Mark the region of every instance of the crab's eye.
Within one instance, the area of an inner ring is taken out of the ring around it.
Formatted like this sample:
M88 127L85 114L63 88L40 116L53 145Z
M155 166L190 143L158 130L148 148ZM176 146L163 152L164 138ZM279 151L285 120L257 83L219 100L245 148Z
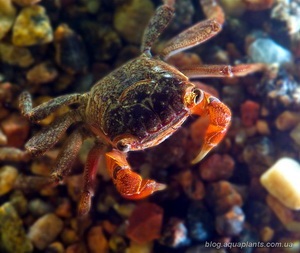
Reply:
M116 145L117 149L122 152L128 152L130 149L130 145L128 144L123 143L122 141L118 141Z
M195 104L199 104L203 99L204 95L202 90L197 88L196 87L193 91L194 95L194 102Z

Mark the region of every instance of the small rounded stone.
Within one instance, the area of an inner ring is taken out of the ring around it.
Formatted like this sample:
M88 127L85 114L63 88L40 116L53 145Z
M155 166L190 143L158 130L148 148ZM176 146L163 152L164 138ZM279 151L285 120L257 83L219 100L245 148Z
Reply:
M300 186L299 182L300 174L300 167L299 163L295 160L290 158L285 157L280 159L261 176L260 180L262 184L267 190L270 194L280 201L285 206L294 210L300 210Z
M132 240L138 243L146 243L151 241L160 237L160 232L162 224L163 213L163 209L156 204L148 203L143 203L138 205L134 210L129 218L128 222L128 226L126 231L126 235Z
M92 253L96 253L101 252L105 253L108 252L109 248L108 242L103 232L103 230L101 226L93 226L89 231L87 237L89 252Z
M40 218L30 227L28 235L29 238L38 250L44 250L49 244L53 242L63 229L63 221L56 216L55 214L51 213L45 215Z
M188 231L183 221L177 218L173 217L171 217L164 227L163 229L161 238L159 240L160 243L164 245L168 246L172 248L177 248L189 245L190 243L190 239L188 236Z
M18 170L14 167L7 165L0 168L0 196L4 195L11 191L13 188L18 175Z
M8 33L12 26L14 22L16 15L16 10L11 1L12 0L0 0L0 40Z
M17 17L15 23L13 27L12 41L15 46L30 46L43 44L51 42L53 39L53 33L50 21L45 11L44 7L37 5L32 6L23 8Z
M296 144L300 146L300 123L290 132L290 136Z
M58 72L54 66L51 62L43 62L37 65L36 65L27 72L26 77L29 82L33 84L43 84L48 83L53 81L57 78L58 74Z
M33 199L28 203L28 207L29 211L33 216L38 217L42 216L53 211L53 207L48 203L40 199Z
M254 125L255 125L259 115L260 105L254 101L248 100L241 105L240 111L241 109L241 114L242 122L245 127L250 127Z
M154 11L153 3L149 0L142 0L144 1L136 0L130 0L123 4L118 6L115 12L114 19L114 26L117 31L129 42L137 44L141 42L142 37L144 30L150 19L150 18Z
M29 67L30 65L34 63L34 59L31 53L28 48L14 46L10 44L4 43L0 43L0 56L2 61L8 64L22 67L23 68Z
M30 128L28 120L24 117L18 114L11 114L11 115L1 122L1 124L3 131L7 138L7 145L20 148L24 146L24 144L28 137Z
M300 118L299 113L290 111L285 111L282 113L276 118L275 123L277 129L283 131L290 130L296 126L300 121Z
M13 2L20 6L29 6L37 3L41 1L42 0L12 0Z
M8 202L0 206L0 233L1 237L0 238L1 252L12 253L31 253L33 250L33 245L27 237L24 230L23 226L23 222L12 205L12 204Z
M65 253L65 250L63 244L60 242L53 242L55 243L51 243L45 250L45 253Z
M232 157L226 154L224 155L217 154L213 154L205 159L199 166L199 172L202 179L210 182L215 181L221 180L225 180L231 177L234 169L235 162Z
M222 215L217 216L216 219L216 228L217 232L221 235L228 236L235 236L239 234L243 229L244 222L245 218L245 216L242 210L239 206L234 206L233 208L226 213Z

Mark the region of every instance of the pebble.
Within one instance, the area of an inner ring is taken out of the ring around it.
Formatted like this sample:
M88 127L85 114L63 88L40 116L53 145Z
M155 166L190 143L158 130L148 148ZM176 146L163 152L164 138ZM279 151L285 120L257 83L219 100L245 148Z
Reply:
M300 167L299 163L295 160L290 158L285 157L280 159L261 176L260 180L262 184L272 196L279 200L282 204L291 209L296 210L300 210L300 186L299 182L300 174Z
M296 127L290 132L290 136L296 144L300 146L300 123L298 123Z
M272 240L274 236L275 232L275 230L269 226L267 226L263 227L260 231L260 238L263 242L267 242Z
M52 243L45 249L45 253L65 253L65 250L63 244L59 242L54 242Z
M300 215L299 211L294 211L288 208L275 198L269 194L266 199L266 201L271 210L272 210L283 225L288 231L295 232L300 232L300 218L299 220Z
M44 7L37 5L32 6L23 8L20 12L16 19L15 23L13 27L12 36L12 41L15 46L28 46L39 45L51 42L53 39L53 33L51 24Z
M281 46L271 39L267 38L258 38L255 40L250 45L247 51L248 55L252 62L257 62L261 63L272 64L276 63L281 64L288 63L292 62L292 55L290 51Z
M72 210L71 201L69 198L64 198L60 200L58 205L55 211L55 213L58 217L65 218L71 218L72 214Z
M18 66L24 68L28 67L34 63L34 59L31 53L28 48L14 46L10 44L4 43L0 43L0 58L3 62L11 65Z
M126 230L126 235L132 240L138 243L147 243L151 241L160 237L161 225L162 227L163 209L154 203L142 203L136 206L134 210L128 220L128 226Z
M25 231L23 227L23 222L19 216L11 203L7 202L0 206L0 238L1 252L10 253L29 253L33 252L33 246L29 239L26 236Z
M126 249L126 253L152 253L153 243L141 244L139 244L133 241L130 241L130 245L129 248Z
M109 247L110 251L115 252L113 253L125 252L127 245L124 238L118 235L114 235L110 237L109 242Z
M89 231L87 236L88 248L90 253L107 253L109 250L109 245L107 240L103 232L103 230L101 226L93 226Z
M251 176L253 177L255 176L259 176L274 163L275 151L275 146L273 142L274 141L264 135L263 137L252 138L250 142L249 140L244 148L243 146L242 156L244 160L247 164L249 168Z
M23 215L27 213L28 209L28 202L24 195L22 191L16 190L11 194L10 195L10 202L14 207L18 213L18 214L23 216Z
M214 232L214 218L209 210L199 201L193 201L189 207L187 215L187 220L186 220L188 231L189 236L192 240L202 242L206 241L212 238L212 236Z
M58 74L58 72L54 65L51 62L47 61L48 62L43 62L36 65L32 68L26 73L26 78L30 83L35 84L42 84L49 83L53 81L57 78Z
M75 243L79 241L79 238L75 230L70 228L64 228L60 235L60 237L64 245L70 245ZM98 251L101 252L103 251Z
M37 3L41 1L42 0L12 0L13 2L20 6L29 6Z
M200 175L203 180L211 182L216 181L229 179L232 176L235 164L235 162L232 157L226 154L225 155L215 154L210 155L212 156L207 157L204 161L200 163L199 167L199 171Z
M141 0L130 0L121 5L118 5L114 15L114 19L113 21L115 29L117 30L126 41L131 43L138 44L141 42L144 30L148 23L151 17L154 12L154 8L153 3L149 0L139 1Z
M29 201L28 206L29 211L32 215L36 217L40 217L44 215L53 211L53 206L50 204L40 199L34 199Z
M245 127L250 127L255 125L257 120L259 116L260 105L256 102L250 100L246 100L240 107L241 115L242 122Z
M55 59L57 64L69 74L74 74L80 72L85 72L88 66L89 59L87 54L86 49L81 37L73 30L69 26L65 24L60 24L56 29L54 34L55 50Z
M112 27L108 26L99 26L99 24L94 22L88 22L88 21L81 24L83 31L83 36L87 44L89 50L95 62L101 62L110 60L116 57L117 54L119 54L122 48L122 42L118 34Z
M245 216L243 210L238 206L233 206L229 211L224 214L216 216L216 229L219 234L225 236L235 236L239 234L243 229L245 218Z
M269 225L272 219L272 213L271 209L267 206L264 200L260 201L255 200L253 201L248 201L245 206L244 209L246 214L247 220L248 221L254 226L258 228Z
M28 137L30 128L30 124L27 119L19 114L12 114L0 123L3 131L7 138L7 145L13 147L22 148L24 145Z
M63 221L54 214L53 213L49 213L36 220L34 224L30 227L28 235L29 238L38 250L43 250L51 243L52 243L61 232L63 228Z
M12 0L0 0L0 40L8 33L12 26L14 22L16 15L16 9L13 5L11 1Z
M265 120L257 120L256 123L256 128L258 133L262 135L270 135L271 133L270 126L269 128L269 123Z
M285 131L290 130L296 126L300 121L300 116L298 112L295 112L286 110L286 111L283 112L276 118L275 123L277 129L281 131Z
M227 212L233 208L233 206L242 206L243 202L241 195L235 190L232 184L227 181L220 181L218 182L209 184L207 188L207 193L206 198L209 204L213 209L215 214L223 214Z
M65 253L88 253L88 252L84 244L85 243L80 242L82 243L76 243L71 245L66 248Z
M239 17L245 12L246 8L245 4L243 0L234 0L236 1L228 0L220 0L220 3L222 6L226 15L235 17Z
M169 247L173 248L177 248L189 245L190 244L190 240L188 236L188 231L183 221L177 218L173 217L171 217L168 222L164 226L161 238L159 240L160 243Z
M15 167L7 165L6 166L2 166L0 169L0 196L2 196L6 194L11 191L14 187L14 184L16 180L18 175L18 171Z

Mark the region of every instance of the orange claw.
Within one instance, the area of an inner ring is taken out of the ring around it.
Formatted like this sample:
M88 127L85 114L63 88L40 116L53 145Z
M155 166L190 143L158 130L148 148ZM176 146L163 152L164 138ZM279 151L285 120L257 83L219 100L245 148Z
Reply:
M205 92L204 93L204 97L201 102L191 109L192 114L195 114L200 116L208 119L208 125L203 142L203 144L199 153L192 161L192 165L196 163L203 159L208 152L217 145L222 140L225 135L230 124L231 118L231 113L230 109L216 98Z
M150 195L156 191L165 189L167 187L163 184L161 184L149 179L144 179L139 175L131 170L130 166L127 162L125 154L117 150L113 150L110 152L106 153L107 168L112 179L117 189L122 196L128 199L136 200L144 198Z

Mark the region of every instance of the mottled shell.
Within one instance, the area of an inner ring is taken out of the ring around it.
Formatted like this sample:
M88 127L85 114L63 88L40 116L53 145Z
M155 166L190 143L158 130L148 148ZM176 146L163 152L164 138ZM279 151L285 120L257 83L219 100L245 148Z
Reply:
M187 91L192 89L193 86L184 75L174 68L159 60L142 55L117 69L97 83L91 90L87 108L87 121L97 135L105 136L110 142L130 136L137 140L141 145L134 149L144 148L150 143L155 140L157 144L174 132L176 128L180 126L189 114L189 110L184 103L184 97Z

